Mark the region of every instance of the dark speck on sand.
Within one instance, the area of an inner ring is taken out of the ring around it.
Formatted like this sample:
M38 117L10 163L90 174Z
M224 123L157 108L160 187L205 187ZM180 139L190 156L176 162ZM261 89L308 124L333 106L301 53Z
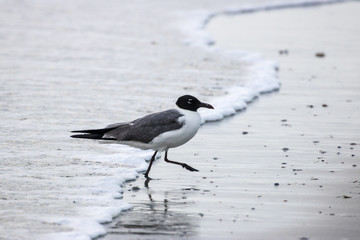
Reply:
M318 52L314 55L319 58L324 58L325 57L325 53L323 52Z

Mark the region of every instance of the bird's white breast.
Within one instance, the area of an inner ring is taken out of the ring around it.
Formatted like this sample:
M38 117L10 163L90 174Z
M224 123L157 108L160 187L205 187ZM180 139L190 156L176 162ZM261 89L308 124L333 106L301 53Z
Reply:
M178 119L179 122L185 124L181 128L173 131L169 131L161 134L155 138L153 140L150 144L152 148L160 151L180 146L187 142L194 137L201 125L201 119L199 113L195 111L184 110L182 109L177 109L183 116Z

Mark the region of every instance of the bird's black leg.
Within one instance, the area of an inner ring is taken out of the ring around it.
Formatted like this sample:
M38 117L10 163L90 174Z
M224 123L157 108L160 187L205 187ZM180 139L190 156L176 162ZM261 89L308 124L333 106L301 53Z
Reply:
M171 163L179 165L186 169L190 171L198 171L198 170L184 163L173 161L172 161L167 158L167 154L168 150L166 150L165 154L165 158L164 160L169 163Z
M148 168L145 174L145 178L149 180L150 179L152 179L148 176L152 165L155 159L157 152L156 150L152 157L149 164Z

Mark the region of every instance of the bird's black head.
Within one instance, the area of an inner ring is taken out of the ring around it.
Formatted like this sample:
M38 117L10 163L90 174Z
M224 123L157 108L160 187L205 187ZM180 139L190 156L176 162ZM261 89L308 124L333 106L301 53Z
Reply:
M193 111L197 111L198 108L203 107L207 108L214 109L210 104L200 102L197 98L190 95L186 95L179 97L176 103L176 104L179 108L188 110Z

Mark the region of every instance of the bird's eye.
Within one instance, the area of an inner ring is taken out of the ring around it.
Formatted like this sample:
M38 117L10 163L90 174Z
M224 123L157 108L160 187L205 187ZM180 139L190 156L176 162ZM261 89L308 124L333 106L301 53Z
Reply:
M193 104L193 99L189 99L188 102L188 104Z

